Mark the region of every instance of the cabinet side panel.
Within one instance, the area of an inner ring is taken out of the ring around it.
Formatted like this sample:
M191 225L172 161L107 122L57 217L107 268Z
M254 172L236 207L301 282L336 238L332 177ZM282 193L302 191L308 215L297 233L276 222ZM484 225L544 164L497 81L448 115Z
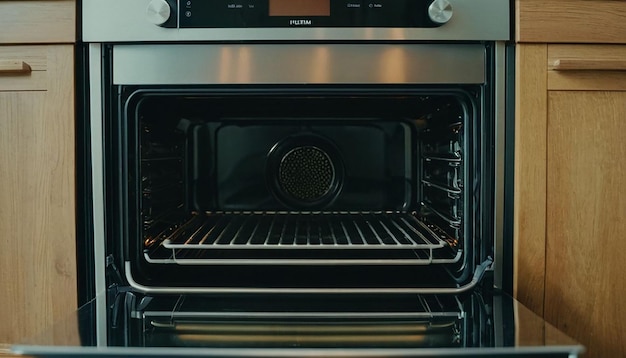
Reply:
M517 299L541 316L543 311L545 255L546 159L547 102L546 97L547 75L547 45L521 45L517 47L516 82L515 166L514 219L514 256L514 293Z
M53 172L55 192L50 199L50 203L58 206L58 221L54 230L58 235L52 249L57 261L55 266L59 267L58 262L63 262L63 271L56 269L54 278L49 279L54 287L56 294L63 292L63 299L56 296L52 304L52 312L55 322L66 319L69 314L73 314L77 307L76 252L76 213L75 126L74 61L74 45L55 45L47 46L50 70L49 76L49 89L46 97L47 121L46 127L50 127L49 132L54 139L51 150L58 150L56 167ZM63 332L56 329L54 336L64 342L68 342L68 337L75 338L79 335L75 332Z

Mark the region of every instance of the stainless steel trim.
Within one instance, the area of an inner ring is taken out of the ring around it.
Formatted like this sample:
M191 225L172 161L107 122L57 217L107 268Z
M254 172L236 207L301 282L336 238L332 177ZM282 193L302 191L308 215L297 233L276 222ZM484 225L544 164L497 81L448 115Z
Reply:
M458 158L449 157L445 157L441 156L442 157L432 156L428 156L426 155L422 157L425 161L429 162L434 161L441 161L451 163L458 163L462 162L462 158L458 157Z
M459 294L467 291L473 288L481 279L486 270L490 267L492 262L488 260L475 268L472 280L465 285L453 288L375 288L280 288L240 287L152 287L137 283L132 275L132 266L130 261L125 261L125 276L131 287L141 292L148 293L167 293L172 294L201 293L235 293L239 294L258 293L303 293L342 294L397 294L401 293L406 294Z
M493 317L494 347L504 347L504 330L505 324L503 316L503 307L502 296L498 295L493 295ZM514 310L514 322L519 322L517 315L517 310Z
M250 84L479 84L485 81L486 54L482 44L279 44L248 45L151 44L136 45L115 45L113 51L113 84L140 85Z
M360 259L271 259L247 258L219 259L184 259L174 258L173 261L179 265L257 265L261 266L266 265L283 265L290 266L297 265L301 266L318 265L325 266L348 265L384 265L421 266L433 264L434 260L430 257L426 259Z
M567 354L571 357L577 357L583 348L576 346L521 347L479 348L411 348L401 349L367 348L357 349L343 348L195 348L185 347L181 348L153 347L108 347L104 349L97 347L43 346L16 345L12 347L12 351L19 354L34 355L81 356L96 356L111 357L115 356L134 357L262 357L287 357L291 358L300 357L407 357L432 357L436 356L449 357L504 356L509 355L520 356L560 354Z
M450 41L510 40L510 2L502 0L449 0L456 14L443 26L434 28L282 28L198 29L177 29L163 28L152 24L146 16L145 12L150 0L82 0L83 38L86 42L189 41L261 41L336 40L417 40Z
M94 271L96 306L96 338L98 346L107 346L107 313L106 298L105 257L105 226L104 209L105 195L104 172L103 116L102 93L102 75L101 71L102 59L101 46L97 44L90 44L89 49L89 80L90 100L89 104L90 118L90 131L92 172L93 208Z
M166 317L174 319L178 317L211 318L233 318L237 317L248 318L398 318L400 319L413 318L453 317L461 318L461 312L416 312L412 311L402 312L250 312L246 311L238 312L185 312L181 311L171 312L159 312L145 311L142 316L149 317Z
M144 253L144 258L148 263L155 264L201 265L374 265L378 264L383 265L419 265L442 264L449 264L458 262L462 257L462 251L458 250L454 258L446 259L432 259L432 252L427 259L422 259L418 258L412 259L395 259L391 260L361 259L336 259L332 260L322 259L313 260L309 259L260 259L256 258L252 259L193 259L167 258L151 258L148 253Z
M421 205L425 207L430 211L448 223L451 227L456 228L460 227L462 223L461 219L457 217L451 218L447 215L434 208L433 206L425 202L422 202Z
M505 119L506 113L505 109L506 101L506 59L505 44L499 41L495 46L495 110L495 143L494 164L495 168L494 187L494 257L494 286L498 288L502 288L503 280L503 275L501 263L503 258L504 222L504 180L505 172L504 168L505 162Z
M463 191L461 189L451 188L441 185L439 185L430 181L422 179L424 180L420 181L427 186L429 186L446 192L450 194L462 194Z

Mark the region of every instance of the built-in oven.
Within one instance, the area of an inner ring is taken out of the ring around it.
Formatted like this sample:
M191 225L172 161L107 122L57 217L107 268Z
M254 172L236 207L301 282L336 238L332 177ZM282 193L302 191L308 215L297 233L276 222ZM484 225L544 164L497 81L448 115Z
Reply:
M82 4L83 66L85 119L79 126L83 155L84 228L82 286L86 306L70 321L81 333L78 347L64 344L54 348L22 347L25 352L50 354L272 356L477 356L488 354L575 356L581 348L566 339L519 339L525 324L560 337L505 294L512 281L510 233L506 229L506 195L512 188L505 169L512 144L507 141L507 113L512 105L508 0L381 0L377 1L323 0L83 0Z

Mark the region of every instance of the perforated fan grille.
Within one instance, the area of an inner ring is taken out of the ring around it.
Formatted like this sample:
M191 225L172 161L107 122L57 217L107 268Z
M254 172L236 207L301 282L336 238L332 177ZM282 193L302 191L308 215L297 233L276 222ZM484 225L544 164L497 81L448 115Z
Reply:
M331 190L335 175L335 168L328 154L319 148L311 146L293 148L281 160L279 168L278 177L279 183L284 193L297 200L308 202L312 202L321 199Z

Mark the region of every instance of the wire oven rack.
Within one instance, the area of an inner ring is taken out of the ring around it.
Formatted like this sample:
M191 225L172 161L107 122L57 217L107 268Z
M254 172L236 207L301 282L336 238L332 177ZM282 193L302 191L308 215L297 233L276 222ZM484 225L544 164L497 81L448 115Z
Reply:
M425 295L397 297L387 297L383 300L365 298L361 300L355 298L340 300L327 296L317 296L314 303L293 297L279 303L273 302L266 304L263 299L241 304L237 297L226 300L204 296L198 297L184 295L160 303L159 309L153 311L150 306L141 315L144 321L144 337L149 346L161 346L173 340L185 341L186 345L201 346L230 345L259 347L259 343L264 346L304 346L308 347L323 346L374 346L430 347L435 341L441 346L460 346L467 341L462 327L467 316L463 302L456 295ZM240 310L232 307L245 307L250 309Z
M456 263L463 254L457 242L444 235L436 233L436 228L418 219L413 213L393 212L282 212L212 212L194 215L184 223L168 229L156 236L161 245L144 251L145 259L151 263L172 263L186 265L304 264L308 265L367 264L426 265L434 263Z

